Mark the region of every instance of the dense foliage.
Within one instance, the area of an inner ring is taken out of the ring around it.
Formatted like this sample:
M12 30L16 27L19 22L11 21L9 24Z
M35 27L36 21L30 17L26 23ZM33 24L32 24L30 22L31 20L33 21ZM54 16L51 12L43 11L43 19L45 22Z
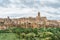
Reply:
M14 28L10 28L5 30L0 30L0 40L60 40L60 28L50 28L52 27L47 28L43 27L45 28L18 28L12 27Z

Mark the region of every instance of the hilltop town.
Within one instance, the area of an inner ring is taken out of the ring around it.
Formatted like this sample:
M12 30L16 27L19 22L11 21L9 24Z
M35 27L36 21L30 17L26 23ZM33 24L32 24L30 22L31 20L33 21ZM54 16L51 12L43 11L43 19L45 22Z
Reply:
M35 18L33 17L24 18L12 19L8 18L10 17L4 18L0 18L0 31L2 29L6 29L10 27L16 27L29 28L33 28L46 27L60 27L60 21L54 20L49 20L45 17L41 17L40 14L40 12L36 13L38 14Z

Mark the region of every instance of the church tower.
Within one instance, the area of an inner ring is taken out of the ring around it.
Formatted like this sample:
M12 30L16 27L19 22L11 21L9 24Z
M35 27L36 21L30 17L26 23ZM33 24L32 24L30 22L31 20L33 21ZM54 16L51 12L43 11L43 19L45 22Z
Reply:
M40 12L38 12L38 17L40 17Z
M8 19L10 19L8 15L7 18Z
M9 21L7 22L11 21L10 17L8 16L7 16L7 20L5 21Z
M36 20L40 20L40 13L39 11L37 17L36 15Z

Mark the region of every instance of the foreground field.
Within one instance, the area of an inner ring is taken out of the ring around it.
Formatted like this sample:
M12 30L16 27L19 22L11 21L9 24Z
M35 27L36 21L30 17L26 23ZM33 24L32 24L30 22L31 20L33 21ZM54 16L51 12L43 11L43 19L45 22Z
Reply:
M31 28L11 28L4 30L0 30L0 40L60 40L60 28L47 28L43 27L45 28L33 28L35 29Z
M0 33L0 40L18 40L20 39L16 38L16 34L12 33Z

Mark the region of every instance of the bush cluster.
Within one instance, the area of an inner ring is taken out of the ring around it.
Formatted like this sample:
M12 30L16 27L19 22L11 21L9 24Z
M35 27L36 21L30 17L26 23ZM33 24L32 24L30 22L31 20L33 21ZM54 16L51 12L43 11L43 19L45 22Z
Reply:
M10 38L10 40L60 40L60 28L51 28L50 26L49 28L45 28L45 27L44 28L17 28L18 27L10 28L5 30L0 30L0 38L2 40L2 38L6 37L5 38L7 40L8 39L8 37ZM1 34L5 34L5 36ZM9 37L8 35L10 35ZM1 38L1 36L3 37ZM11 36L11 35L13 35ZM8 37L7 36L8 36ZM13 36L13 37L12 36ZM11 37L11 38L10 37Z

